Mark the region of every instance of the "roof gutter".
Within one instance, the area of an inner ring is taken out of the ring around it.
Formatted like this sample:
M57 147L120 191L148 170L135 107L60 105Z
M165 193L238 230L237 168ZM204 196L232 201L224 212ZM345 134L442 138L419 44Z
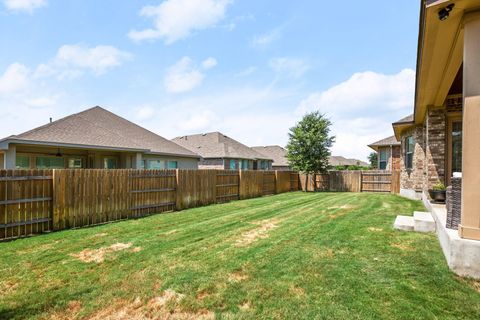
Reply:
M425 30L425 23L426 7L432 5L435 1L422 0L420 6L421 6L420 11L419 31L418 40L417 52L416 73L415 91L414 98L414 116L413 114L414 122L417 117L417 104L419 91L420 73L420 68L422 61L423 45L423 41ZM396 137L397 135L396 131L395 133ZM395 129L395 123L394 126Z

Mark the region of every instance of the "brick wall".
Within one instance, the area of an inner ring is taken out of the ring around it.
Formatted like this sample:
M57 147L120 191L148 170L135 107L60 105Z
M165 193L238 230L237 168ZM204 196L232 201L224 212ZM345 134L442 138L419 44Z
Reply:
M401 154L400 158L401 174L401 179L400 184L402 189L414 190L419 192L423 190L425 167L425 151L424 126L416 126L402 133L401 142ZM405 169L405 150L406 146L405 142L405 138L412 135L415 145L413 157L413 165L411 169Z
M400 160L401 154L401 147L399 146L394 146L393 148L392 146L391 165L392 170L400 170L401 166L401 158Z
M439 182L445 183L445 171L446 165L445 161L446 157L446 122L445 109L435 109L429 109L426 120L426 175L424 185L425 192Z

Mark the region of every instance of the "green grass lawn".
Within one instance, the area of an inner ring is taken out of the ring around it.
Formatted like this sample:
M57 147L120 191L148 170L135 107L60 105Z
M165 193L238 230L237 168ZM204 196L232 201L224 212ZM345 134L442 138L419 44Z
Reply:
M298 192L170 213L89 228L59 232L0 244L0 318L11 319L37 318L42 319L140 319L144 318L161 319L254 319L479 319L480 310L479 282L460 278L449 272L435 235L393 231L394 216L424 209L420 203L391 195L340 193L302 193Z

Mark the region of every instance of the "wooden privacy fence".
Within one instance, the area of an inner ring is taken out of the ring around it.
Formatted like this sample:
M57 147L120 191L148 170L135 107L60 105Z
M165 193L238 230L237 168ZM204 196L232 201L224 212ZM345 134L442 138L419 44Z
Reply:
M303 191L320 191L343 192L377 192L394 193L398 194L400 191L400 171L395 171L391 172L385 171L331 171L324 174L312 174L310 175L300 174L300 184Z
M62 170L0 170L0 239L10 239L50 231L101 224L107 222L140 217L150 214L196 207L240 199L245 199L299 190L299 176L297 172L281 171L190 170L134 170L128 169L110 170L90 169Z

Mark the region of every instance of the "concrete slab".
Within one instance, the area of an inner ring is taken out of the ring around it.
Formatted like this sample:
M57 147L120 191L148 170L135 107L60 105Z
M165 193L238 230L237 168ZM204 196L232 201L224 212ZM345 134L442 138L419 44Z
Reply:
M480 241L465 239L460 238L457 230L446 228L446 210L445 205L432 204L428 202L424 202L428 210L432 213L436 226L437 235L448 265L451 270L458 275L463 276L471 277L476 279L480 279Z
M409 216L398 215L395 220L394 225L394 229L396 229L406 231L413 231L414 229L414 221L413 217Z
M419 232L435 232L436 227L435 226L435 222L432 216L429 212L423 212L415 211L413 216L414 222L414 231Z

